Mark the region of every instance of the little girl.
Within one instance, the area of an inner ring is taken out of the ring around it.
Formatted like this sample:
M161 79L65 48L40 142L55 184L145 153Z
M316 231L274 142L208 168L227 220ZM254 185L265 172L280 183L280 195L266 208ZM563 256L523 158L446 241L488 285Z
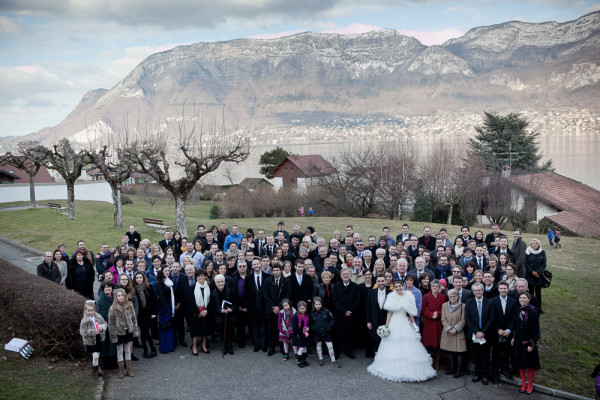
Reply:
M102 343L105 339L105 332L107 328L107 324L101 315L96 312L96 307L93 300L87 300L84 306L84 313L80 325L80 331L86 351L92 354L92 374L94 379L101 377L103 373L99 365L99 357L102 346Z
M292 343L297 359L297 366L301 368L310 365L306 360L307 356L306 351L308 345L309 323L309 316L307 313L307 304L303 301L299 301L297 304L297 313L293 315L292 320L293 335L292 336Z
M119 369L119 378L122 379L125 374L125 369L124 364L126 364L126 371L128 376L135 377L131 370L131 347L133 340L138 334L138 327L134 309L132 303L127 300L127 295L124 289L119 288L114 291L114 301L109 310L108 317L108 322L110 338L111 342L117 345L117 358ZM123 352L126 354L123 361Z
M323 307L323 303L321 297L315 297L313 303L313 311L310 317L310 328L312 332L313 338L316 344L316 348L320 366L324 366L322 350L322 342L325 341L331 361L331 366L338 368L342 366L336 361L331 338L330 330L332 329L334 322L334 318L331 312L327 309Z
M279 340L283 344L284 354L284 359L286 362L289 358L289 345L292 341L293 330L291 322L296 310L292 308L289 300L284 298L281 302L281 310L279 311L278 318Z

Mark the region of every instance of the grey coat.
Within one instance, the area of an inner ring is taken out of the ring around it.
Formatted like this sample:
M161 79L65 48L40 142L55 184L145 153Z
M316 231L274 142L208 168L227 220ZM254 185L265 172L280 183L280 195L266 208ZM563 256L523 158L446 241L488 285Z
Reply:
M85 314L81 321L80 326L80 333L83 340L83 344L87 346L92 346L96 345L96 333L95 326L90 317ZM96 313L94 315L98 324L99 324L103 331L100 334L101 340L104 341L106 334L107 324L103 317L100 314Z
M442 314L441 318L442 326L442 331L440 345L441 349L452 352L465 352L467 349L466 339L464 330L465 326L465 306L463 303L460 308L450 313L448 309L449 302L447 302L442 305ZM458 332L454 335L451 335L447 332L452 328L456 328Z
M134 337L138 337L138 327L134 309L132 304L128 300L125 306L121 309L115 301L109 310L108 317L108 323L110 339L112 343L117 343L118 339L118 336L124 336L128 330Z

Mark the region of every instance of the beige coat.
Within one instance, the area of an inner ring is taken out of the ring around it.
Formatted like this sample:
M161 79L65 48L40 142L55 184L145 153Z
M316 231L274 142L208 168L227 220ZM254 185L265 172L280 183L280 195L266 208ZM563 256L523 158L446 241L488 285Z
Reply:
M138 328L134 308L131 302L127 301L125 306L122 309L115 301L109 310L108 317L108 324L111 343L117 343L118 339L117 336L121 336L126 334L126 330L130 332L134 337L138 337Z
M96 333L95 326L91 319L85 314L81 321L80 326L80 333L83 340L83 344L88 346L92 346L96 345ZM99 313L95 313L96 322L99 324L103 331L100 334L101 340L104 341L106 335L107 323Z
M456 352L465 352L467 349L464 329L465 325L465 306L464 304L459 308L452 312L449 312L448 307L448 301L442 305L442 314L441 318L442 326L442 330L440 348L447 351ZM454 327L457 328L458 333L455 335L451 335L447 333L449 329Z

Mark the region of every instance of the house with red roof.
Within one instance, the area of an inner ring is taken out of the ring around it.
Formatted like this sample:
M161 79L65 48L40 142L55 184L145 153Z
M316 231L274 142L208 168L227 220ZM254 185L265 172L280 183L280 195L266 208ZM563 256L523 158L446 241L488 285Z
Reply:
M299 155L297 156L288 156L273 168L272 174L275 178L275 182L274 186L277 188L284 186L290 186L298 188L304 188L310 179L329 174L334 170L331 164L320 155Z
M2 183L29 183L29 177L25 171L17 168L11 165L5 165L3 168L4 171L8 172L16 177L11 181ZM41 166L38 172L34 178L34 184L43 183L53 183L54 180L45 166Z
M528 208L533 211L532 220L539 222L545 220L572 234L589 237L600 237L600 191L582 183L564 176L551 172L536 173L510 176L506 179L511 183L512 209L519 210L529 201Z

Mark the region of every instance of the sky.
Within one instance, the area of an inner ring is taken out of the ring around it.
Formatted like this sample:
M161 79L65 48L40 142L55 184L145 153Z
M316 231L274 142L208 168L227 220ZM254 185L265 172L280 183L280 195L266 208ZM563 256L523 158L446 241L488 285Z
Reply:
M392 29L416 38L426 45L440 44L449 39L461 36L472 28L515 20L536 23L550 21L563 22L573 20L593 11L600 11L600 0L527 0L513 1L481 0L462 1L424 0L212 0L0 0L0 137L25 135L59 123L75 108L87 91L102 88L111 89L149 55L178 46L198 42L224 41L240 38L270 39L307 31L345 34L360 33L378 29Z

